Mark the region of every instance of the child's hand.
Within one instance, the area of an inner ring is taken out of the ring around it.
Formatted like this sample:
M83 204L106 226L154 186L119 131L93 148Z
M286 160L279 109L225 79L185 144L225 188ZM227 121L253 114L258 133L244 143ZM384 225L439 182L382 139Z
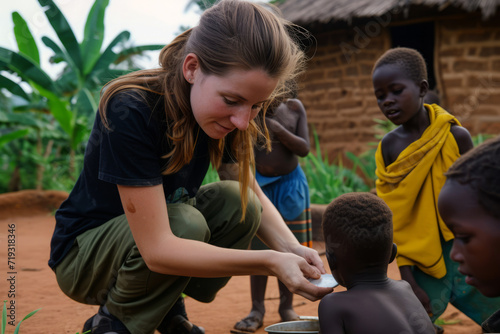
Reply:
M432 311L430 303L430 299L425 291L418 285L414 286L412 286L412 288L415 294L424 307L424 308L429 315L432 316Z

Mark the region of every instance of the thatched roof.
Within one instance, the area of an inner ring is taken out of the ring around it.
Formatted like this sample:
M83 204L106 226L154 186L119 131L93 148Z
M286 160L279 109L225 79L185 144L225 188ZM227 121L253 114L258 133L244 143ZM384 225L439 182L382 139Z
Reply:
M346 21L350 23L353 19L362 18L378 17L390 13L408 13L412 6L427 7L434 10L439 13L449 7L453 7L470 12L481 11L484 20L495 14L497 8L500 4L500 0L282 0L283 2L278 6L282 12L285 18L297 24L307 25L313 23L326 23L338 21Z

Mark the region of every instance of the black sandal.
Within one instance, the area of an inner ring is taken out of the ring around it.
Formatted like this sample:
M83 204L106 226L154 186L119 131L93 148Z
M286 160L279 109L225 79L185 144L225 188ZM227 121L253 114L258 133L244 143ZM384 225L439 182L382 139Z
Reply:
M116 334L131 334L122 322L117 318L109 313L105 307L101 306L97 314L88 319L83 326L82 333L101 334L111 333Z
M204 334L205 332L204 327L199 327L195 325L188 320L187 314L185 308L184 299L181 295L165 317L162 322L157 329L161 334Z
M169 334L205 334L205 330L201 327L199 327L193 324L188 320L181 315L175 315L170 322L169 327L166 333Z

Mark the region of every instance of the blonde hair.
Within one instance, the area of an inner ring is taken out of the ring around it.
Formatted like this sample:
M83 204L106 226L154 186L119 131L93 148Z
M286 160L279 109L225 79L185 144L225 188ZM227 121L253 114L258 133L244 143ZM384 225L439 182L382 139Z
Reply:
M305 54L300 48L293 32L298 31L294 25L279 16L276 9L270 5L265 6L241 0L222 0L202 14L199 24L176 37L172 42L163 48L159 56L160 68L136 71L113 80L103 89L99 109L104 125L108 126L106 115L106 108L112 96L121 91L131 89L144 93L147 91L162 95L165 102L165 112L169 130L167 135L173 149L164 156L170 159L163 173L172 175L192 160L196 139L193 130L198 126L193 116L190 101L190 85L183 76L182 65L187 54L194 53L198 58L201 71L207 75L222 76L235 69L249 70L261 69L274 79L278 79L278 84L269 102L264 105L261 118L264 118L267 108L272 101L285 95L304 68ZM243 215L243 220L245 214L248 200L247 191L250 179L249 170L254 167L253 147L259 134L266 138L266 145L270 150L270 141L265 122L256 122L252 120L245 131L234 130L231 134L232 142L231 153L239 163L239 176ZM226 137L218 140L210 139L210 161L215 168L220 167Z

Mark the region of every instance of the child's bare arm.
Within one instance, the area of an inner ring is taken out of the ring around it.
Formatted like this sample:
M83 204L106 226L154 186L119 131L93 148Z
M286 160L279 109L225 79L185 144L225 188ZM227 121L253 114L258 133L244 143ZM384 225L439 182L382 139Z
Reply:
M305 108L300 100L296 99L290 99L287 101L287 105L291 111L293 111L298 117L296 129L295 134L302 138L306 141L307 147L309 150L309 133L307 119L307 114Z
M453 135L456 141L459 148L459 153L462 155L468 151L473 148L473 143L470 134L466 128L456 125L452 125L450 131Z
M270 117L266 118L266 125L273 135L273 139L277 140L290 151L294 154L303 157L305 157L309 152L310 147L306 113L302 103L298 100L294 99L290 99L275 111L277 117Z
M303 157L307 155L309 151L309 144L307 140L289 131L277 121L273 119L266 118L266 125L273 134L273 139L277 140L290 151L294 154L298 155Z

